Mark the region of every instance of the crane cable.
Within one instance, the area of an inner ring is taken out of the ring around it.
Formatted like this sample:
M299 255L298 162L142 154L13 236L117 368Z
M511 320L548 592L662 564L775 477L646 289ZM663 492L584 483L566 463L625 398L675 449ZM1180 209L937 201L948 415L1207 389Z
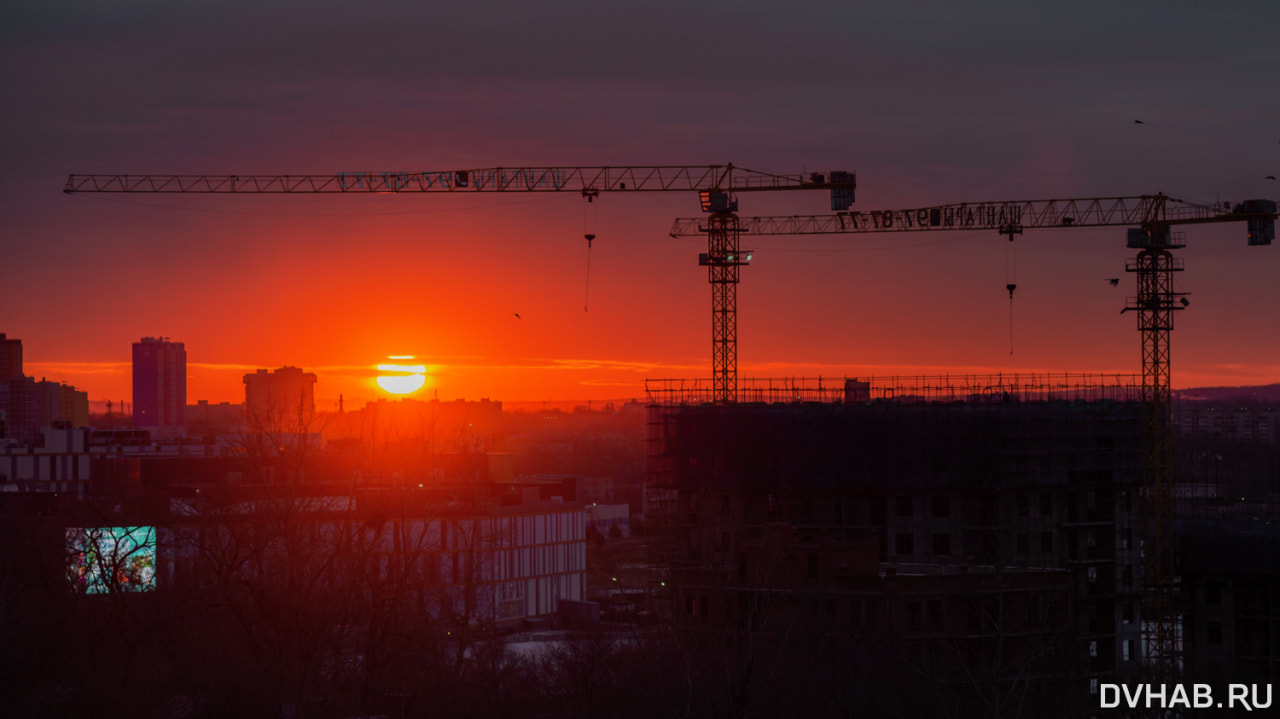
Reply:
M584 206L584 217L583 221L584 231L584 236L587 242L587 255L586 284L584 294L584 312L588 312L589 304L590 270L592 242L595 238L596 222L596 209L593 202L594 198L598 195L598 191L583 189L583 195L587 202Z
M1009 296L1009 337L1010 355L1014 354L1013 340L1014 336L1013 307L1013 298L1016 287L1017 252L1012 231L1008 236L1008 243L1006 247L1006 286Z

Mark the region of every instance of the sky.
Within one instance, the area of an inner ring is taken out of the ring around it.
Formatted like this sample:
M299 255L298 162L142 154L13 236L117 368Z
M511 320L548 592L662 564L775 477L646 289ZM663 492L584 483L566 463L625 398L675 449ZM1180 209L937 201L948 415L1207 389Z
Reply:
M188 401L242 402L244 373L291 364L316 373L320 408L378 398L374 366L390 355L414 355L429 368L426 392L443 399L572 400L643 397L645 379L711 377L710 287L697 259L704 240L667 237L672 220L699 214L693 193L607 193L589 205L573 193L337 196L62 194L71 173L322 174L344 171L432 171L479 167L726 164L779 173L854 171L859 211L955 202L1137 195L1160 192L1196 203L1276 196L1280 161L1280 52L1274 37L1280 6L1273 2L665 2L374 2L190 0L178 3L48 0L0 5L0 148L0 331L23 342L27 375L75 384L95 402L130 400L130 345L145 336L168 336L188 350ZM1137 373L1142 365L1136 315L1119 313L1134 290L1123 228L1028 232L1013 244L992 233L748 238L754 257L738 288L738 369L742 378L1040 372ZM1247 247L1243 224L1191 226L1176 289L1192 293L1171 339L1174 387L1280 382L1280 247ZM785 215L827 212L825 192L744 193L741 215Z

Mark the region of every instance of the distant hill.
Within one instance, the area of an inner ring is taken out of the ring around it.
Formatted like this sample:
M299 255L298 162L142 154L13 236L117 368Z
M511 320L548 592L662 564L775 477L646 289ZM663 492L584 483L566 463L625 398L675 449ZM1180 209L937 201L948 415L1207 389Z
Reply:
M1258 402L1280 402L1280 383L1266 385L1254 386L1220 387L1206 387L1172 390L1172 397L1176 400L1226 401L1231 400L1246 400Z

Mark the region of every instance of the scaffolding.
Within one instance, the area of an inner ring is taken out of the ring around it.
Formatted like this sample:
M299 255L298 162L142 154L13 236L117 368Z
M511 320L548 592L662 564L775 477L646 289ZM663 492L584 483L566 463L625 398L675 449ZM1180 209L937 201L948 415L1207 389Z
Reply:
M903 403L972 403L1057 401L1114 402L1136 402L1142 400L1142 376L1134 374L1050 373L1004 373L983 375L894 376L739 379L737 404L842 403L898 402ZM698 379L647 379L645 383L648 403L655 406L688 406L714 403L716 395L713 383Z

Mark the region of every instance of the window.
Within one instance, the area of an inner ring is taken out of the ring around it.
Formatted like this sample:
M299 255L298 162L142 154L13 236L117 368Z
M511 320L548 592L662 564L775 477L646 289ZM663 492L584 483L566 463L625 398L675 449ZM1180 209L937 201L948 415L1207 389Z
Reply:
M913 498L909 496L899 496L895 498L895 515L899 517L911 517L913 514Z
M999 524L999 505L994 499L988 498L983 501L981 508L981 523L986 526L993 526Z
M1025 556L1029 551L1029 539L1027 533L1018 533L1016 541L1016 551L1018 555Z
M1052 514L1052 495L1046 494L1042 494L1040 497L1040 514L1047 516Z
M950 497L946 496L934 496L931 502L932 515L937 518L946 518L950 516L951 508Z
M1088 653L1091 658L1096 658L1098 655L1098 642L1095 640L1089 642Z
M914 554L913 535L909 533L902 533L895 536L895 550L898 555L909 555Z
M1206 598L1206 603L1211 606L1220 606L1222 601L1222 586L1216 583L1211 583L1206 586L1205 594Z
M1122 572L1122 585L1127 586L1133 583L1133 569L1131 565L1124 565Z
M1027 495L1017 495L1016 502L1017 514L1024 517L1029 514L1029 499Z
M886 507L884 497L879 495L874 495L869 499L868 506L868 510L869 520L873 523L882 523L886 515Z
M1122 611L1122 622L1125 624L1131 624L1134 620L1134 607L1133 603L1124 603Z
M1041 536L1041 552L1044 554L1053 554L1054 536L1052 532L1043 532Z
M1218 621L1208 621L1206 627L1206 636L1208 645L1221 645L1223 641L1223 632L1222 623Z
M934 629L941 629L943 625L943 614L941 601L936 599L930 599L926 606L926 613L929 626Z
M934 556L949 556L951 553L951 538L949 534L934 534L932 538Z
M918 630L922 627L921 604L917 601L912 601L907 603L909 628L913 630Z
M1132 660L1134 640L1125 640L1122 644L1122 661L1128 662Z
M817 578L819 575L819 565L817 553L809 552L806 557L807 575L810 578Z

